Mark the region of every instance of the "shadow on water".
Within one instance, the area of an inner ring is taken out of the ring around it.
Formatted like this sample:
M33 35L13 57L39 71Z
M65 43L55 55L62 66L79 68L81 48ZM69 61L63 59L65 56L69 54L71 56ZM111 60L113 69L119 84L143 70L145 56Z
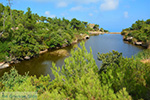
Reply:
M35 75L38 77L42 75L46 75L49 74L53 79L53 75L51 69L52 65L52 61L53 62L59 67L63 65L64 63L64 59L68 57L69 56L71 51L73 48L73 46L69 46L69 47L64 48L60 50L57 50L49 51L32 59L28 61L23 61L21 62L22 63L14 64L10 67L9 68L3 69L0 70L0 76L1 76L5 73L3 72L8 72L11 68L12 67L15 66L16 69L18 70L19 74L23 75L26 73L24 72L29 72L29 75ZM95 59L96 63L100 69L99 65L100 67L101 62L97 60L97 54L98 52L103 53L111 52L113 50L120 52L122 52L124 57L131 57L140 51L144 49L130 44L124 43L122 39L123 37L119 34L103 34L105 35L91 36L89 40L85 41L85 46L89 53L91 47L94 59ZM77 45L80 47L80 46L79 42Z

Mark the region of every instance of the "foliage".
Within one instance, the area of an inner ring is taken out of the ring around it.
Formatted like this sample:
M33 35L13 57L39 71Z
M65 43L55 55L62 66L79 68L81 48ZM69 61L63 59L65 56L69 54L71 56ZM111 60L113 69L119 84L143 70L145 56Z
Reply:
M4 74L0 79L1 86L0 87L0 91L9 91L10 89L10 92L12 88L13 89L16 84L20 85L27 80L28 77L27 74L23 76L19 75L17 71L17 69L16 71L13 67L10 71L10 73L6 72Z
M52 71L56 79L52 80L51 79L49 75L45 76L42 76L38 78L35 76L29 76L25 75L23 76L19 75L15 69L12 69L9 74L5 72L4 76L1 77L0 82L0 91L14 92L17 91L24 92L22 91L31 92L37 92L38 94L38 99L40 100L52 98L50 99L56 99L60 100L65 99L74 99L79 100L83 99L87 100L91 99L100 100L113 100L130 100L134 99L136 100L140 99L149 100L150 96L149 97L150 85L150 65L148 64L144 64L137 61L132 58L124 58L121 53L116 52L118 51L113 51L109 53L105 54L100 54L99 52L98 59L102 61L101 72L99 73L98 74L99 71L92 54L91 50L89 54L85 48L84 44L82 44L81 48L77 48L76 50L71 52L71 56L70 57L65 59L65 63L66 64L61 67L56 67L54 63L53 66Z
M121 34L126 36L125 37L125 38L129 37L133 37L132 41L130 42L134 43L135 38L136 40L142 42L144 44L148 44L148 43L150 39L150 22L149 24L150 20L149 22L150 19L145 20L147 21L139 20L134 23L134 25L133 23L131 27L127 28L122 30Z
M3 61L8 61L8 59L12 59L23 60L25 56L32 57L38 55L41 50L49 49L66 46L71 44L76 37L75 36L80 34L84 34L88 33L89 28L88 27L88 22L81 21L74 18L70 21L64 18L61 19L56 17L54 18L40 16L37 14L32 13L31 9L27 7L27 12L24 13L24 11L18 10L13 10L8 6L4 6L0 3L0 51L0 62ZM12 19L10 15L10 14L10 10L12 13Z
M135 59L140 59L138 60L146 59L150 59L150 49L146 49L148 50L144 50L138 53L135 57Z
M95 24L93 28L96 32L97 31L99 30L99 25Z
M101 68L99 72L101 73L102 71L106 71L107 67L111 65L110 64L114 65L112 64L117 64L117 66L122 58L122 53L118 53L118 52L113 50L113 51L105 54L101 53L103 54L98 53L98 60L102 61L103 62Z
M13 73L17 73L16 72L15 70L11 71L10 75L6 74L11 78L4 78L5 74L3 77L0 81L2 87L3 86L0 91L9 91L7 92L14 91L28 91L37 92L38 94L38 99L40 100L52 98L50 99L56 99L60 100L65 99L73 99L80 100L82 99L87 100L91 99L100 100L100 99L105 100L111 100L109 99L117 100L121 100L119 99L126 100L132 100L132 98L127 91L128 87L126 88L124 84L121 82L124 85L118 84L115 85L121 85L120 88L115 87L113 82L116 82L117 77L107 79L109 78L105 77L110 75L110 73L111 68L106 72L110 72L109 73L104 73L98 74L98 68L93 57L92 52L91 50L89 54L82 43L81 48L77 48L77 50L71 52L72 55L69 58L65 59L65 65L60 68L61 67L56 67L54 63L53 66L52 71L55 77L54 81L50 79L49 75L47 76L42 76L38 78L36 78L36 76L25 77L27 76L21 76L17 74L13 75L11 74ZM15 81L14 83L10 85L11 84L7 85L12 88L6 88L6 83L10 83L10 79ZM18 81L19 78L22 81ZM134 87L130 87L131 89ZM119 68L118 71L120 71Z
M141 99L148 100L149 98L148 94L149 94L150 89L149 84L149 78L148 78L150 74L150 68L146 65L140 62L135 60L132 58L125 58L120 55L120 53L112 51L114 52L113 53L109 53L100 55L99 53L99 56L100 60L104 61L104 62L101 67L99 77L100 75L100 79L103 85L107 84L116 92L117 92L121 89L125 87L127 92L132 96L134 100ZM105 70L101 70L104 69L103 66L104 65L107 64L107 67L105 67Z

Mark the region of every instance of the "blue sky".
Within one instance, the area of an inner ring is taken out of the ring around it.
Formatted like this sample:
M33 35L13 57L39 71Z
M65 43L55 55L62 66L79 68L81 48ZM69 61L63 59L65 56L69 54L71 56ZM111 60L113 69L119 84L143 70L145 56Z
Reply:
M78 20L85 21L92 23L98 24L105 29L107 29L112 32L118 32L122 31L122 29L130 27L135 21L140 20L145 20L150 19L150 0L12 0L12 9L22 10L26 12L27 11L27 7L30 7L33 13L36 13L40 15L41 16L52 17L56 17L60 18L65 17L65 18L70 20L73 18L77 18ZM7 0L0 0L0 3L4 4L2 5L7 5Z

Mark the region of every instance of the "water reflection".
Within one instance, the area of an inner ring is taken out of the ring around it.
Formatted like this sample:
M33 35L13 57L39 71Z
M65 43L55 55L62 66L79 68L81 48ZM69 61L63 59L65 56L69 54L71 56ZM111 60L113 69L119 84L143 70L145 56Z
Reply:
M71 51L73 48L73 46L68 46L70 47L62 48L64 49L50 51L32 59L28 61L22 61L21 63L12 65L13 66L18 70L19 74L23 74L22 75L26 72L29 72L29 75L35 75L38 77L41 75L45 75L50 74L51 77L53 77L51 70L52 65L52 61L53 62L59 67L63 65L64 63L64 59L68 57L69 56ZM97 60L97 54L98 52L102 53L106 53L111 51L114 50L121 52L122 52L124 57L131 57L137 53L138 52L142 50L144 48L137 47L130 44L124 43L122 40L122 36L118 34L103 34L105 35L91 36L89 40L85 41L85 45L89 53L91 46L92 50L93 56L95 60L97 65L100 66L101 62ZM2 76L4 72L6 72L10 70L11 68L10 66L9 68L3 69L0 70L0 76ZM80 46L78 43L77 45L80 47Z

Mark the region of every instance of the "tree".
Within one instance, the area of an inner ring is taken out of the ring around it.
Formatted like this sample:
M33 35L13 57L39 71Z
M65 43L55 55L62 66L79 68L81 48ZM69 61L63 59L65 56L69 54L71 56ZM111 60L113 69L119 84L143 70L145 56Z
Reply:
M36 23L36 19L33 18L33 15L30 8L28 6L27 10L28 10L25 14L25 23L24 21L25 25L24 25L27 29L32 30L34 29Z
M116 51L113 50L113 51L105 54L101 53L103 54L98 53L98 60L102 61L102 65L100 70L99 71L100 74L103 70L105 72L108 66L111 65L115 64L119 64L120 59L124 58L122 57L122 53L120 53Z
M97 31L99 30L99 25L97 24L95 24L93 28L96 32Z
M85 26L87 29L88 22L82 21L82 22Z
M4 9L4 5L0 3L0 18L2 18L3 13Z
M13 25L13 21L11 8L11 2L9 2L13 0L7 0L9 5L10 10L10 14L12 23Z
M146 24L150 24L150 19L147 19L146 22Z
M79 30L80 28L80 26L81 22L75 18L73 18L70 23L72 24L70 25L74 28L72 29L76 29Z
M46 17L42 16L41 15L40 19L42 22L46 21Z

